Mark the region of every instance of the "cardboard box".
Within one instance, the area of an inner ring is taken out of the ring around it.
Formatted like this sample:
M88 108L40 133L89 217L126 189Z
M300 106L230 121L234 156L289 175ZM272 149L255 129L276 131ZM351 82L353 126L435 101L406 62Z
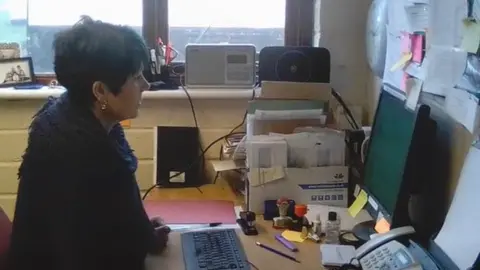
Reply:
M348 199L348 166L326 166L328 167L298 168L283 168L280 174L277 168L274 172L267 173L263 171L259 173L251 168L248 174L249 178L249 184L247 188L247 205L249 210L259 214L264 213L264 200L275 200L281 197L285 197L294 200L299 204L317 204L343 207L347 207ZM270 177L267 179L259 179L259 176Z

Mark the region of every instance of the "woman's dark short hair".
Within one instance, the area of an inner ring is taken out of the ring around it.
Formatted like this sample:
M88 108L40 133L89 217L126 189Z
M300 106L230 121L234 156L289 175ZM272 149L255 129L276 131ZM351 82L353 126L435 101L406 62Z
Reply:
M66 88L71 98L76 102L91 105L94 100L92 86L95 81L100 81L106 84L113 94L118 94L121 87L129 77L139 72L142 67L148 65L148 50L143 39L132 28L93 20L85 16L76 24L67 30L60 32L56 37L53 44L54 50L54 68L58 82Z

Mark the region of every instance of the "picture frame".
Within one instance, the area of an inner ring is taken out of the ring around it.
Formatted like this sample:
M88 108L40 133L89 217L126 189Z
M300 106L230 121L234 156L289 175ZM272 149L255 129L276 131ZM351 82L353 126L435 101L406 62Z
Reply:
M35 84L35 74L34 74L32 58L30 57L24 57L22 58L0 59L0 88L13 87L23 85Z
M0 43L0 60L7 59L21 58L20 57L20 47L18 43Z

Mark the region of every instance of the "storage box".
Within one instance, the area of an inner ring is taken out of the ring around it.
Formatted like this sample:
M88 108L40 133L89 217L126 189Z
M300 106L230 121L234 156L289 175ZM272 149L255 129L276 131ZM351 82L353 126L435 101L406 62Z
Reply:
M319 204L333 206L347 207L348 198L347 194L348 190L348 166L327 166L327 167L297 168L283 168L281 173L277 171L268 173L255 171L251 169L248 174L249 179L249 183L247 187L247 206L249 210L259 214L264 213L264 200L275 200L281 197L285 197L294 200L298 204ZM259 177L271 177L268 179L259 179Z

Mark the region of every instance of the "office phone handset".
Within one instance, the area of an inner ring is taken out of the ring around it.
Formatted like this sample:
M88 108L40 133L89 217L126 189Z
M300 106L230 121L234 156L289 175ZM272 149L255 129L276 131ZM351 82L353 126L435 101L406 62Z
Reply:
M415 232L414 228L410 226L395 228L386 233L376 236L361 246L356 251L356 258L358 259L363 270L377 269L394 270L422 270L421 266L414 258L406 247L395 239L399 237L414 234Z

